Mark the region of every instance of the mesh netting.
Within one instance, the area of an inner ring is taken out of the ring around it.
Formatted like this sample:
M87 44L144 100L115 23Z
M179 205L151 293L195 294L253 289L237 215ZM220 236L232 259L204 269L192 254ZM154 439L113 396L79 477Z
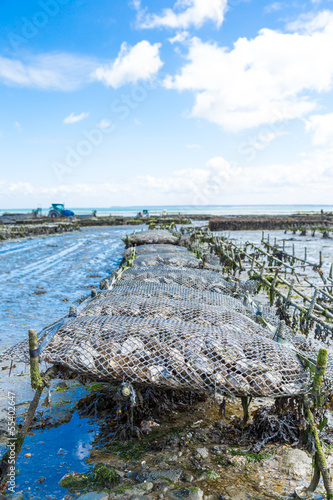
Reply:
M304 368L296 355L286 347L255 334L249 335L230 325L219 327L212 327L177 321L153 320L133 318L92 316L75 318L61 328L43 353L43 359L52 363L60 363L73 370L107 380L129 380L133 382L168 387L186 388L194 390L215 392L237 396L249 395L278 397L296 395L308 392L310 379L309 372Z
M177 269L167 266L153 266L146 269L133 268L128 270L122 275L121 280L126 281L148 282L169 284L176 283L182 286L219 293L232 293L238 289L242 291L250 291L258 285L252 280L245 282L228 281L216 272L207 270L195 269Z
M128 236L124 241L126 241L127 245L131 245L131 246L135 245L154 244L164 244L179 245L179 239L171 234L168 230L149 230L147 231L142 231Z
M154 254L159 253L157 254L170 253L175 253L179 254L184 253L188 253L188 251L185 247L177 245L163 244L149 244L145 245L136 246L135 249L136 255L146 254ZM131 249L127 249L124 254L124 257L128 257L131 253Z
M183 253L177 254L164 253L160 255L142 254L137 257L134 262L133 267L141 267L164 266L181 267L198 268L202 267L202 261L198 259L194 256L189 253Z
M136 318L153 318L177 321L182 321L211 326L233 325L235 329L251 334L256 333L261 335L265 335L262 327L244 315L232 310L227 306L214 306L192 301L179 300L163 298L147 298L131 296L117 296L108 295L94 300L81 311L80 316L126 316Z
M102 292L104 296L110 295L131 296L139 296L148 298L150 297L155 298L166 299L170 298L176 300L193 301L216 306L226 307L244 314L248 314L254 318L255 314L251 312L243 305L241 301L223 293L217 293L204 291L193 288L184 287L175 283L169 284L147 282L139 283L131 281L121 281L116 283L112 289Z

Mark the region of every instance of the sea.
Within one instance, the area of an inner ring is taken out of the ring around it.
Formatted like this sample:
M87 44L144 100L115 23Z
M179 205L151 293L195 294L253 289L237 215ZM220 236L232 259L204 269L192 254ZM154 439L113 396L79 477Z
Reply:
M161 215L164 210L170 215L180 214L189 215L201 214L218 216L251 215L284 215L302 213L319 213L322 209L326 212L333 212L333 205L209 205L201 206L197 205L157 206L149 206L127 206L123 207L119 206L103 207L85 207L87 208L66 206L66 208L73 210L76 215L86 215L96 210L98 217L109 216L127 216L132 217L144 209L148 209L151 215ZM32 208L23 208L18 209L14 208L8 209L0 208L0 216L5 212L12 213L28 213L32 211ZM43 216L48 214L49 208L45 207L41 207Z

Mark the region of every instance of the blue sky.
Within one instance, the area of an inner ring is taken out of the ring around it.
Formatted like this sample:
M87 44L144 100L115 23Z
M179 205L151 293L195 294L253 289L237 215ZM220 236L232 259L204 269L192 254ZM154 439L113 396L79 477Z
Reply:
M333 173L333 54L333 5L332 1L259 2L248 0L109 1L63 0L15 1L3 0L0 6L1 31L0 40L0 208L48 207L52 202L65 202L67 206L91 206L175 204L282 204L298 203L331 204Z

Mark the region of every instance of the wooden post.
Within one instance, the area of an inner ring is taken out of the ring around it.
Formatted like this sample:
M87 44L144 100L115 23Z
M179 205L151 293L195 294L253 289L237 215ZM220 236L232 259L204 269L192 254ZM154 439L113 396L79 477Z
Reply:
M31 387L35 389L40 389L38 388L43 387L43 383L40 375L39 366L39 349L37 335L36 330L30 328L28 332L29 338L29 345L30 363L30 367Z
M254 263L255 259L255 254L253 254L251 263L250 276L252 276L253 272Z
M277 268L271 285L270 292L270 305L272 308L274 304L275 292L275 288L279 271L279 268Z
M314 492L319 483L320 475L322 476L326 493L327 499L332 500L333 498L333 486L326 460L320 441L317 428L310 405L307 406L304 412L314 439L316 450L314 460L314 474L309 486L305 491L305 493L310 493ZM322 406L321 387L324 374L326 370L327 362L327 349L321 348L318 353L317 359L316 370L313 381L312 392L314 400L314 406L318 407Z
M294 283L294 278L292 278L291 281L290 286L288 292L287 298L286 299L285 303L287 306L289 302L292 294Z
M320 251L319 254L319 266L321 269L323 262L322 255L322 251Z
M248 421L249 417L249 406L251 402L252 398L250 395L250 397L246 396L242 396L241 399L242 406L243 410L243 415L242 428L244 429Z
M69 315L67 316L72 317L76 317L77 315L76 309L74 305L71 305L69 309Z
M308 313L309 318L312 315L314 308L318 291L319 290L315 287L314 293L309 306Z
M307 259L307 247L305 247L304 250L304 261L308 260Z

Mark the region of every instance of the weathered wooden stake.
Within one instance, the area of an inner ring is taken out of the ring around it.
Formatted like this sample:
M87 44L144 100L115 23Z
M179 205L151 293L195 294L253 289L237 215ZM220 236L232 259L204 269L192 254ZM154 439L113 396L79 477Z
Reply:
M29 338L29 345L30 363L30 367L31 387L35 389L40 389L38 388L43 387L43 383L40 375L39 368L39 349L37 335L36 330L30 328L28 332Z
M250 397L246 396L242 396L241 399L242 406L243 410L243 414L242 427L243 429L245 427L249 419L249 406L251 402L252 398L250 395Z
M323 262L322 255L322 251L320 251L319 254L319 267L322 267Z
M313 435L315 443L316 451L314 459L314 474L310 484L305 493L310 493L314 492L319 482L320 474L323 478L324 485L326 492L326 498L332 500L333 498L333 486L326 460L320 441L317 430L312 411L308 406L305 411L305 415L309 423L311 431ZM313 381L312 391L316 408L322 406L322 399L320 395L323 377L326 370L327 362L327 349L321 348L318 353L317 359L316 370Z
M309 306L308 313L309 318L312 315L314 308L318 291L319 290L315 287L314 293Z
M291 281L287 296L285 304L286 302L287 306L289 302L292 294L294 283L294 278L292 278Z

